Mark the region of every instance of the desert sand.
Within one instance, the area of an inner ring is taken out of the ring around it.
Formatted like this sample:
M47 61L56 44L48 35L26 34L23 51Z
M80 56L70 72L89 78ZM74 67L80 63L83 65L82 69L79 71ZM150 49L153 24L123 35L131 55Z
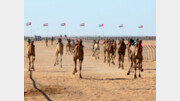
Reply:
M28 59L26 54L27 52L26 48L27 42L24 42L24 101L47 101L47 97L53 101L156 101L156 61L143 61L143 67L144 71L141 74L141 78L134 79L134 70L132 70L130 75L126 75L130 66L130 62L128 60L125 56L125 64L124 62L125 70L118 69L118 61L116 56L115 65L110 66L106 63L103 62L103 55L101 51L100 58L96 60L93 56L92 58L92 53L89 49L91 44L84 43L85 47L85 51L83 64L82 69L82 79L79 79L78 73L74 76L72 73L74 68L73 55L65 55L65 50L64 48L63 63L63 69L58 65L54 67L55 57L55 44L50 46L50 40L47 48L44 41L38 41L40 42L35 42L36 52L35 69L32 73L32 78L30 78L30 73L28 70ZM143 44L156 44L156 41L148 41ZM79 66L77 69L79 70Z

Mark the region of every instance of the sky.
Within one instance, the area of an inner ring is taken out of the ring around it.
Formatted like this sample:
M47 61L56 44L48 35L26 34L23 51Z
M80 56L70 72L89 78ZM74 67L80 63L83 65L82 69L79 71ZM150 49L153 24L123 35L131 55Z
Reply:
M36 35L47 36L65 35L72 36L156 36L156 0L24 0L24 36L32 36ZM26 26L26 22L32 22L32 26ZM66 26L61 26L61 22L62 23L66 22ZM45 27L42 25L47 22L49 25ZM121 23L125 26L121 28L118 27ZM104 27L99 27L99 24L104 24ZM143 24L143 28L139 28L137 27ZM81 23L85 23L85 26L80 26Z

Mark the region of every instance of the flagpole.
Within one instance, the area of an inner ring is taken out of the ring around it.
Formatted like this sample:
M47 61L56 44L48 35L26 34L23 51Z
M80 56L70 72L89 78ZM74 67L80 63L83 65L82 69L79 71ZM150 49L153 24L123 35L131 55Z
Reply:
M32 23L31 25L31 36L32 34Z

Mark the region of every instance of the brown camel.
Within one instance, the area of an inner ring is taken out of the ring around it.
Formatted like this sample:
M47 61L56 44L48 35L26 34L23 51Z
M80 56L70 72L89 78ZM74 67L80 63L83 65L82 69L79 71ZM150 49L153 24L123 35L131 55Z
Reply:
M113 59L114 58L115 60L116 54L117 46L116 41L113 40L114 53Z
M27 46L27 56L29 60L29 72L32 68L34 72L35 71L34 67L35 55L35 48L34 41L29 42L31 41L27 42L29 43Z
M60 39L59 37L58 42L56 46L56 57L54 65L55 66L59 64L58 57L59 53L60 55L60 66L62 69L62 63L63 49L63 44L61 38Z
M82 42L82 40L80 40L79 43L76 44L73 56L73 58L75 66L74 70L72 74L73 74L74 76L77 71L76 64L77 66L77 59L79 59L79 77L82 78L81 72L83 59L84 57L84 52Z
M142 62L143 58L142 53L143 50L142 45L142 41L140 41L137 46L137 48L135 45L131 45L130 48L130 53L131 65L129 70L127 74L128 76L130 73L131 68L134 68L135 70L134 78L137 78L136 74L136 70L138 67L139 71L139 77L141 77L140 71L141 73L143 71L142 66Z
M108 40L107 39L103 42L103 46L104 58L104 62L106 62L107 56L108 44Z
M110 63L112 59L112 64L115 65L114 60L114 50L113 41L112 41L108 43L108 47L107 51L108 55L108 61L110 67Z
M93 40L92 51L93 54L91 55L94 56L94 45L96 44L96 40Z
M125 54L126 46L124 42L124 38L123 40L119 42L118 55L119 67L117 68L120 68L121 64L122 61L122 69L124 69L124 58Z

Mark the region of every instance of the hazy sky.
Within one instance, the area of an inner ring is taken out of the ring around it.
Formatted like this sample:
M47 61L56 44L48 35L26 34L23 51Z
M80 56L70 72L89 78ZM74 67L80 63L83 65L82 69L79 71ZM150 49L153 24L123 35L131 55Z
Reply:
M90 36L98 35L119 36L123 35L124 36L128 35L135 36L135 35L146 36L156 35L156 0L24 0L24 29L25 35L35 35L33 34L45 36L58 35L63 34L80 36L78 35L92 35ZM32 26L26 26L26 22L32 22ZM64 21L67 24L66 27L60 26ZM86 24L84 27L80 27L80 24L84 22ZM138 26L142 24L144 27L143 29L139 29ZM49 23L49 26L45 27L42 25L45 23ZM98 27L99 24L104 24L104 27ZM125 26L122 28L117 27L121 24ZM32 27L32 33L30 32Z

